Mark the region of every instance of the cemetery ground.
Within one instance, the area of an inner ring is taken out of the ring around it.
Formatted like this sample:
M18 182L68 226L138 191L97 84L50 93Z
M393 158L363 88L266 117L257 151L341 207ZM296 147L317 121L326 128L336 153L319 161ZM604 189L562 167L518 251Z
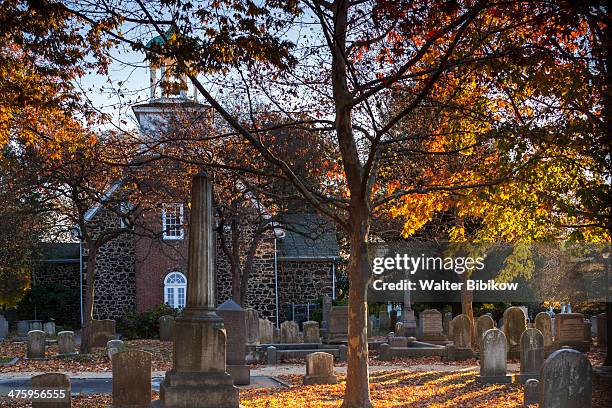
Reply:
M439 357L405 358L394 358L389 361L379 361L377 350L370 350L370 386L374 407L522 407L524 386L520 383L502 384L483 384L478 381L479 364L477 359L461 361L444 361ZM279 386L272 387L240 386L240 403L245 407L338 407L342 400L345 384L346 362L335 362L335 371L338 376L338 384L303 386L304 358L295 358L276 365L251 365L251 377L264 376L279 380ZM28 377L43 372L64 372L72 378L102 378L111 379L112 368L105 348L95 348L90 355L79 355L61 358L51 357L45 360L26 360L26 342L1 341L0 346L0 364L19 358L14 364L0 365L0 380L20 376ZM126 348L145 350L151 353L153 377L161 378L163 372L172 368L172 342L146 339L125 341ZM107 407L113 402L110 393L82 393L72 397L72 407ZM610 388L594 383L593 394L593 407L610 407ZM606 349L593 348L587 355L593 366L602 364ZM0 407L30 407L29 400L0 400ZM508 359L508 370L509 374L519 374L519 359ZM47 356L55 356L57 345L50 345L47 349ZM158 389L154 386L153 399L159 398Z

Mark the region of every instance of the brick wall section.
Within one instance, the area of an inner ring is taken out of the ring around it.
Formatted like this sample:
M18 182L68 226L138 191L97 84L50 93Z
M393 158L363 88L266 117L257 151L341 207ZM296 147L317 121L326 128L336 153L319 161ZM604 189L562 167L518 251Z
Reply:
M135 255L136 267L136 296L137 310L141 312L152 308L164 302L164 280L168 273L175 272L180 272L187 276L187 252L188 240L171 240L153 239L146 237L138 237L136 241L136 251Z
M79 294L80 278L79 279L80 266L78 262L64 263L43 262L34 269L33 280L36 284L57 284L66 288L69 296L65 309L62 311L61 316L55 316L56 320L74 323L80 322L80 298Z

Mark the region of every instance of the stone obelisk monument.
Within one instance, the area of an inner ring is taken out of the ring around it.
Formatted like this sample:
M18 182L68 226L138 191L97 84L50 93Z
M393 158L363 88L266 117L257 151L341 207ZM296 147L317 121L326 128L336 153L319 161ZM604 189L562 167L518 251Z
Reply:
M215 303L214 270L215 237L213 232L212 193L212 180L205 174L198 174L193 178L189 238L186 306L181 315L176 319L174 328L173 369L167 372L165 378L160 387L160 397L161 405L166 408L237 408L239 404L238 389L234 386L232 376L226 372L226 335L223 319L216 314Z

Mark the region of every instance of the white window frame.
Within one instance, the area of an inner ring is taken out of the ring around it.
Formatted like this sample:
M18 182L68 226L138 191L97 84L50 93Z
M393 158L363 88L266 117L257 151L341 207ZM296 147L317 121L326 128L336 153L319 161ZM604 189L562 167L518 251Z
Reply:
M171 204L162 204L162 235L164 240L180 240L184 239L184 207L182 203L175 203ZM179 208L179 235L169 234L170 229L166 223L166 217L167 209L172 208Z
M172 307L181 309L185 307L186 302L187 286L187 280L186 276L182 273L177 271L173 271L168 273L164 279L164 303ZM185 284L177 283L169 283L168 281L173 275L177 275L184 280ZM179 289L184 289L183 305L178 304L179 296ZM173 304L170 304L170 300L168 294L170 288L172 292L172 298Z

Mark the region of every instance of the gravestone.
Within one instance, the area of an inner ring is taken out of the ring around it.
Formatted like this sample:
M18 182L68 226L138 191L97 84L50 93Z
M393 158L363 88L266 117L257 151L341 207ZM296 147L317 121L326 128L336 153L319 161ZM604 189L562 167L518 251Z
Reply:
M389 331L391 330L390 321L390 316L388 311L384 310L379 312L379 319L380 329L383 334L385 334Z
M523 332L520 342L520 374L519 376L520 382L524 382L530 379L538 379L544 360L544 340L542 334L538 329L533 328L529 328Z
M348 353L348 346L343 344L342 344L338 346L338 360L343 362L347 361Z
M390 347L407 347L408 345L408 338L404 336L391 336L393 337L388 337L388 343Z
M333 355L325 352L316 352L306 356L306 375L303 380L304 385L321 384L337 384L337 378L334 374Z
M584 318L582 314L578 313L564 313L556 315L556 328L554 346L558 349L567 346L580 351L589 351L590 347L590 342L584 340Z
M321 335L325 338L327 338L327 332L329 325L329 313L332 307L332 299L329 295L325 295L322 300L322 312L321 331Z
M319 330L319 323L316 321L307 321L303 323L304 343L319 343L321 342Z
M44 359L46 351L46 335L44 331L38 330L30 330L27 335L27 352L26 356L30 359Z
M513 306L505 310L503 316L503 330L508 343L508 358L520 358L520 339L522 334L527 328L525 313L520 307Z
M8 331L9 327L8 322L4 316L2 315L0 315L0 340L5 338L8 337Z
M478 318L476 322L476 338L480 345L480 342L485 332L490 329L495 328L495 324L492 318L487 315L483 315Z
M55 336L56 334L56 326L54 322L51 321L49 322L44 323L44 330L47 336Z
M443 341L447 340L443 333L443 329L442 314L438 310L434 309L427 309L422 312L419 317L419 324L420 328L419 332L422 333L421 339L425 341Z
M151 387L151 363L152 355L148 352L134 349L118 352L112 356L112 399L113 407L147 408L151 406L151 400L152 396Z
M161 341L173 341L174 323L176 317L169 315L159 317L159 337Z
M471 349L470 322L468 317L464 314L460 314L453 319L451 323L453 333L453 337L454 347L460 350Z
M524 389L524 405L533 405L538 404L539 398L539 381L535 379L530 379L526 381Z
M267 319L263 319L259 318L259 336L261 344L269 344L274 343L274 326L272 322L266 318Z
M274 365L278 364L278 360L277 349L275 346L268 346L266 350L267 360L267 364L270 365Z
M62 331L58 333L57 338L58 346L60 355L66 355L75 354L75 340L73 331Z
M367 327L367 332L368 338L373 337L375 333L375 329L374 328L375 324L375 320L374 316L368 316Z
M398 315L396 310L391 310L389 313L390 322L389 323L391 331L395 326L395 325L398 321Z
M563 349L554 352L547 358L542 367L540 382L540 408L586 408L591 407L592 393L592 369L591 364L585 355L575 350L569 349Z
M597 338L598 336L597 326L598 326L597 320L598 320L597 316L592 316L591 319L591 335L593 338Z
M255 309L251 308L244 309L246 329L246 345L260 345L259 334L259 314Z
M31 385L33 390L38 391L38 395L44 394L48 395L51 394L53 398L44 398L32 399L32 408L71 408L71 388L69 376L62 373L46 373L31 377Z
M591 321L587 319L584 319L583 324L584 322L584 341L588 342L590 347L591 341L592 343L591 328Z
M273 343L279 343L281 342L281 338L280 329L275 327L273 329Z
M91 329L92 335L91 339L92 339L91 343L92 347L106 347L109 340L115 339L116 335L116 325L115 321L111 319L99 320L94 319L91 323L92 327Z
M328 328L327 341L328 343L341 342L347 341L348 335L348 306L335 306L331 308L329 315Z
M543 336L545 356L546 355L550 354L553 350L552 325L552 320L548 312L541 312L536 315L535 322L535 328L541 332Z
M600 347L607 344L607 317L606 313L602 313L597 316L597 338L598 346Z
M507 374L507 366L506 362L507 350L507 341L504 334L501 330L493 328L486 331L481 339L480 362L480 372L479 381L485 383L512 383L512 377Z
M300 343L300 337L299 326L296 322L292 321L286 321L281 323L280 327L281 335L281 343Z
M450 329L452 318L453 320L452 313L450 312L445 312L443 316L443 333L449 337L447 338L452 338L452 333L450 333Z
M106 346L108 358L112 363L112 356L117 353L125 350L124 342L121 340L115 339L107 341L107 346Z
M27 334L30 329L29 330L30 324L30 322L26 320L19 320L17 324L17 332L18 336L27 336Z
M30 326L29 324L30 330L31 331L35 330L39 331L43 331L43 325L41 321L30 321Z
M233 377L235 385L246 385L250 384L250 369L245 360L246 350L246 325L245 312L233 299L229 299L217 308L217 314L223 318L227 334L226 347L227 351L226 356L226 370ZM259 326L259 318L257 323Z

